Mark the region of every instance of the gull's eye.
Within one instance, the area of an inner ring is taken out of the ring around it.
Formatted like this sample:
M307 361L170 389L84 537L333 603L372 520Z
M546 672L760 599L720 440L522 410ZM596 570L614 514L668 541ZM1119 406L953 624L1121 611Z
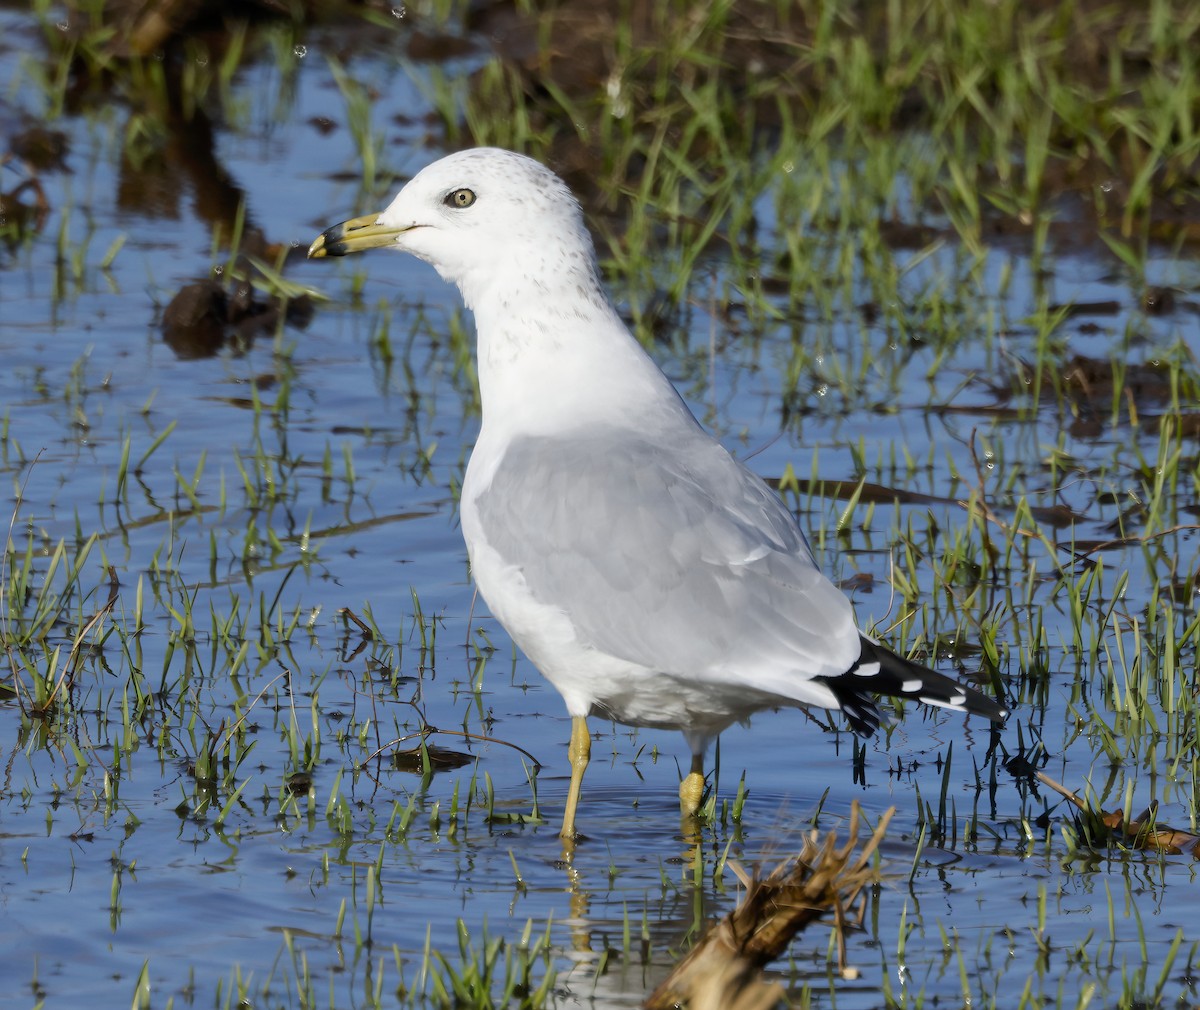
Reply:
M449 207L457 209L464 209L471 206L476 200L476 194L471 190L467 188L460 188L449 193L444 199L444 204Z

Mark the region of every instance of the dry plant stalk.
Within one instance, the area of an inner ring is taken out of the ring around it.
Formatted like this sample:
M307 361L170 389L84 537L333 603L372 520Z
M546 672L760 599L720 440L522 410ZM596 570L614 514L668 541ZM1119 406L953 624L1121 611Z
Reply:
M673 1010L679 1006L694 1010L766 1010L777 1005L784 994L781 985L763 981L760 970L785 951L793 936L831 911L837 924L840 956L844 954L843 928L849 919L844 910L856 901L864 887L878 879L877 871L868 864L885 833L895 808L885 811L876 828L856 854L861 811L856 801L851 808L847 842L838 848L835 832L810 832L799 855L782 863L763 879L750 879L736 866L732 867L749 890L736 909L712 926L645 1002L645 1010Z
M1157 822L1158 804L1156 800L1141 814L1126 821L1122 810L1105 811L1093 806L1063 785L1040 771L1037 776L1042 783L1068 800L1082 813L1095 834L1111 841L1127 845L1134 849L1155 850L1164 854L1189 855L1194 859L1200 859L1200 836Z

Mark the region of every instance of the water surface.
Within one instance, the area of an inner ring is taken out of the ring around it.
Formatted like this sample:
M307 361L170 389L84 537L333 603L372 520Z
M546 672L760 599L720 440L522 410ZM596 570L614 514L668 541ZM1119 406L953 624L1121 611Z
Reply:
M131 145L140 111L119 99L56 115L40 81L41 30L24 11L0 12L4 130L45 121L68 140L63 167L38 173L49 205L44 224L0 250L0 464L13 517L8 575L25 563L43 577L59 540L71 555L94 536L74 595L48 637L11 653L17 682L48 666L119 582L114 609L84 647L68 700L43 719L9 696L0 710L5 769L0 816L6 1003L119 1005L147 978L153 1005L208 1004L242 988L264 1005L367 1005L401 1005L400 988L422 987L426 944L456 957L460 919L473 938L549 936L559 1006L636 1006L688 935L737 900L736 880L720 860L773 864L812 825L837 826L856 799L872 817L900 808L884 848L886 881L868 897L863 931L849 940L857 981L831 977L828 930L803 935L779 971L818 1006L879 1007L884 990L957 1004L1026 989L1069 1004L1094 985L1099 1005L1118 1005L1126 976L1144 972L1151 990L1184 930L1163 991L1194 1002L1193 862L1149 853L1076 853L1062 838L1069 811L1028 774L1041 767L1076 790L1090 781L1107 809L1158 799L1161 820L1195 831L1195 730L1177 731L1195 713L1195 487L1156 528L1185 529L1081 560L1045 541L999 557L986 581L958 568L948 583L943 560L987 528L961 506L981 480L1006 521L1021 500L1075 513L1064 538L1114 540L1160 449L1156 427L1078 416L1078 404L1014 400L1008 374L1044 351L1046 306L1077 301L1114 306L1068 317L1054 332L1080 359L1155 361L1160 348L1198 349L1195 262L1156 252L1145 280L1181 292L1165 313L1142 313L1139 287L1101 249L1069 247L1039 261L998 242L980 262L954 244L891 251L915 332L898 333L863 309L872 281L830 296L831 313L767 294L774 316L716 311L753 288L720 253L706 259L668 336L651 349L702 419L762 474L897 486L922 498L859 504L837 534L845 499L803 490L790 494L830 576L849 585L859 614L902 648L932 648L946 673L977 673L981 629L994 638L1014 715L997 741L980 722L914 712L866 745L858 778L852 738L798 712L764 713L721 739L718 807L748 787L742 819L718 818L695 847L682 837L675 789L688 752L678 736L597 723L573 867L564 864L556 826L566 792L568 720L559 701L474 597L455 515L456 490L479 423L467 315L428 266L391 254L309 263L300 254L317 232L386 198L364 186L349 110L328 63L346 39L335 27L278 37L234 76L208 163L169 141ZM288 283L311 292L312 312L232 337L213 353L164 341L161 313L181 287L230 268L224 203L245 199L245 246L277 260ZM375 91L369 121L383 142L381 174L403 178L443 153L422 125L439 75L470 73L483 54L433 66L367 46L349 70ZM467 763L426 776L393 766L392 750L418 747L421 728ZM794 180L782 179L756 200L767 255L793 224L775 216ZM922 339L920 319L933 303L954 319L958 339ZM1144 657L1163 649L1172 627L1181 661L1167 672ZM1135 683L1137 714L1122 702L1136 657L1154 676ZM833 270L835 239L814 235L818 262ZM1079 628L1068 586L1087 598ZM216 747L215 778L196 758ZM641 297L614 280L619 305ZM667 274L672 249L649 252ZM1166 408L1147 391L1141 414ZM344 607L376 630L365 638ZM1194 435L1181 449L1194 470Z

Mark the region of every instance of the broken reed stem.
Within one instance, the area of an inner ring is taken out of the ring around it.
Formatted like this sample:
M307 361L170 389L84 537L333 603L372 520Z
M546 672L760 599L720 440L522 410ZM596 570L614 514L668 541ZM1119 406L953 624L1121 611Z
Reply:
M1200 861L1200 836L1157 821L1158 803L1155 799L1141 814L1127 821L1122 809L1104 811L1042 772L1037 772L1038 780L1073 804L1080 812L1086 843L1094 846L1105 845L1127 846L1137 850L1151 850L1166 854L1183 854Z
M765 879L750 878L738 867L732 866L748 891L736 909L714 924L678 964L667 979L645 1000L645 1010L670 1010L682 1006L695 1010L765 1010L776 1005L783 994L780 985L763 982L760 969L784 952L794 936L827 913L833 912L839 935L839 958L844 956L843 926L851 919L844 910L858 899L864 887L878 879L877 871L868 864L883 838L895 808L888 809L856 855L861 809L856 801L851 807L847 841L838 847L835 832L810 832L799 855L778 865Z

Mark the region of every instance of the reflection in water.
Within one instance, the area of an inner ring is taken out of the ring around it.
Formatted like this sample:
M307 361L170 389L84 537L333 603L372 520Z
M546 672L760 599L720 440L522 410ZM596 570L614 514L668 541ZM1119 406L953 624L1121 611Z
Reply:
M672 903L675 908L689 908L693 916L685 923L672 916L647 918L646 909L629 902L624 903L622 920L591 915L592 901L603 894L603 906L609 909L614 865L605 873L594 864L588 872L579 868L575 858L578 846L596 845L594 841L563 838L561 864L569 892L569 918L562 923L570 936L569 966L560 979L583 1005L594 999L597 1006L615 1009L641 1007L646 995L667 977L688 937L698 936L704 927L705 887L696 885L690 875L681 882ZM678 865L690 866L701 856L698 844L686 846ZM594 878L589 888L588 873ZM607 877L607 887L601 882Z

